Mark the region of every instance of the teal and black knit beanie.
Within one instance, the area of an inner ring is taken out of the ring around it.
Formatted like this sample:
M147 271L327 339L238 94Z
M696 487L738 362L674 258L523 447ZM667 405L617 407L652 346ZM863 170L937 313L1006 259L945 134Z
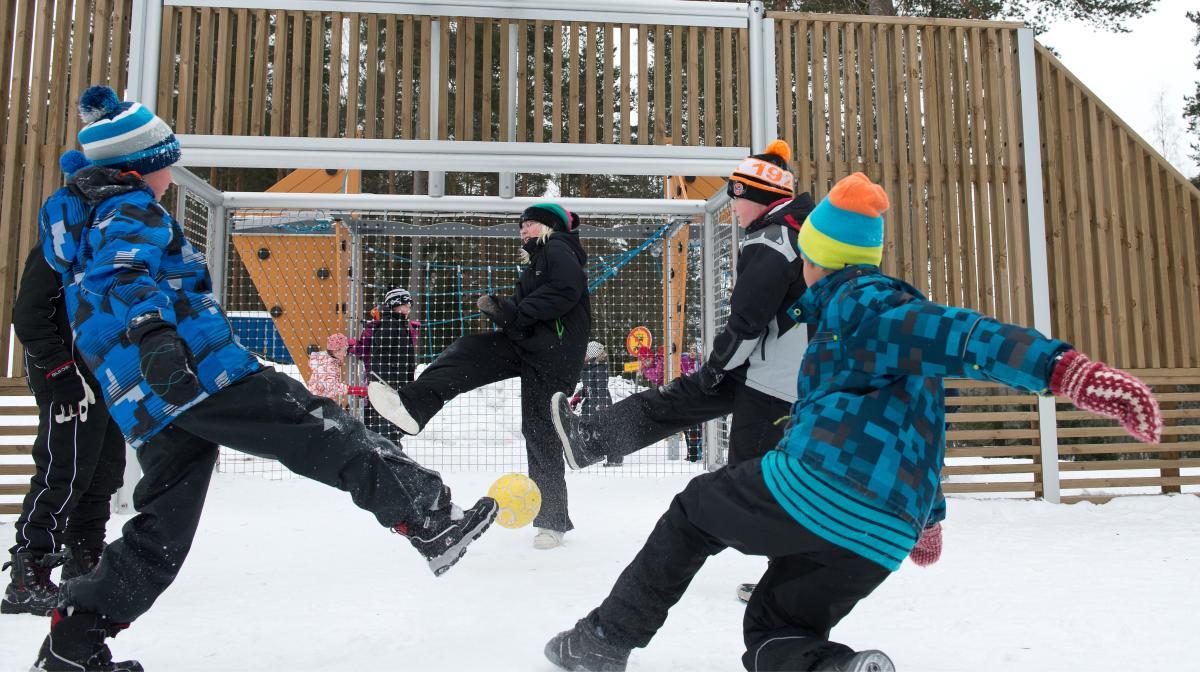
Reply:
M139 103L120 101L115 92L107 86L92 86L85 91L79 102L79 114L85 125L78 133L78 140L85 156L91 164L136 172L144 176L174 164L180 159L180 146L170 127L161 119Z
M532 220L543 224L558 232L571 232L578 229L578 218L559 205L550 203L539 203L526 208L521 216L521 222Z

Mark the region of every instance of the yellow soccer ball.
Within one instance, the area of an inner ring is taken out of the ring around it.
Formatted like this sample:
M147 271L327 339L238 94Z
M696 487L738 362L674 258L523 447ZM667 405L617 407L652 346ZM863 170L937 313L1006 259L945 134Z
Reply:
M498 478L488 490L487 496L496 500L499 510L495 522L505 528L516 529L530 524L539 513L542 499L540 491L536 483L525 474L509 473Z

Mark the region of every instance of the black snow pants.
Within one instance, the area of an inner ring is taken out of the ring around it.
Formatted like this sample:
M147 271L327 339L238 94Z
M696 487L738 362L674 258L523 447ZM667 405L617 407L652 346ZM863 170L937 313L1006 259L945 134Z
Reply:
M817 536L795 521L777 502L764 483L760 458L696 477L676 496L640 551L620 575L608 597L587 618L612 643L625 648L645 647L667 618L668 610L678 601L707 558L727 548L770 558L768 569L759 582L746 609L743 626L746 649L742 661L748 671L812 671L826 658L848 654L854 650L828 639L831 629L891 573L886 568Z
M563 452L550 416L550 400L555 392L570 393L578 380L587 343L569 340L531 353L500 331L465 336L455 341L430 364L416 380L398 392L407 410L423 426L456 396L488 384L519 376L521 383L522 431L526 443L530 477L539 487L542 497L542 507L533 524L537 527L563 532L574 529L569 516Z
M660 387L639 392L581 421L594 432L585 434L591 444L586 450L587 454L623 457L698 424L732 413L727 464L732 465L759 457L775 447L782 438L784 426L781 420L789 414L791 404L754 389L735 377L726 377L713 393L701 387L699 372L679 377Z
M16 524L16 543L10 553L27 551L39 553L57 552L64 544L92 550L103 547L112 496L122 485L125 462L126 444L121 431L111 419L102 400L89 406L86 422L76 417L62 423L55 422L51 408L51 393L46 391L34 394L39 410L38 432L32 447L35 472ZM89 385L98 393L98 385L89 378Z
M110 544L96 569L89 574L66 583L61 591L62 604L105 615L116 623L132 621L146 611L174 580L192 544L218 454L218 445L279 462L293 472L349 493L354 504L372 513L384 527L416 520L439 504L449 503L449 492L436 472L422 467L381 436L370 432L331 399L313 396L300 381L266 368L220 391L178 416L172 423L136 450L144 474L134 491L134 504L139 514L125 525L122 538Z

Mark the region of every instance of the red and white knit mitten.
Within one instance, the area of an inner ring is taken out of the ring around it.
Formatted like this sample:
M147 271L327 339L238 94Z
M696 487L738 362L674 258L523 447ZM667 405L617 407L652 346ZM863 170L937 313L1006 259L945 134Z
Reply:
M942 527L940 522L923 530L917 543L910 553L910 557L917 566L926 567L937 562L940 558L942 547Z
M1073 349L1062 355L1055 367L1051 377L1050 388L1054 394L1069 397L1077 408L1098 413L1118 420L1131 436L1148 443L1159 443L1163 426L1163 419L1158 403L1147 385L1132 375L1089 358Z

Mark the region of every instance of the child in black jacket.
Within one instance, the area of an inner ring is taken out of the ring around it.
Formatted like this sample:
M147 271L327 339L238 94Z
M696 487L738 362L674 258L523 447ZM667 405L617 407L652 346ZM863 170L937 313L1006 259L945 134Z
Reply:
M539 487L543 498L541 510L533 524L540 529L534 541L535 548L546 549L561 545L563 535L573 527L568 514L564 459L550 416L550 398L557 392L570 392L578 380L591 326L590 298L584 266L587 259L578 234L578 218L556 204L542 203L527 208L521 216L522 260L526 265L511 297L480 296L479 309L497 326L497 331L461 337L441 353L415 381L397 391L378 381L371 382L368 393L373 407L407 434L415 435L455 396L482 386L513 377L522 378L522 432L526 439L530 476Z

